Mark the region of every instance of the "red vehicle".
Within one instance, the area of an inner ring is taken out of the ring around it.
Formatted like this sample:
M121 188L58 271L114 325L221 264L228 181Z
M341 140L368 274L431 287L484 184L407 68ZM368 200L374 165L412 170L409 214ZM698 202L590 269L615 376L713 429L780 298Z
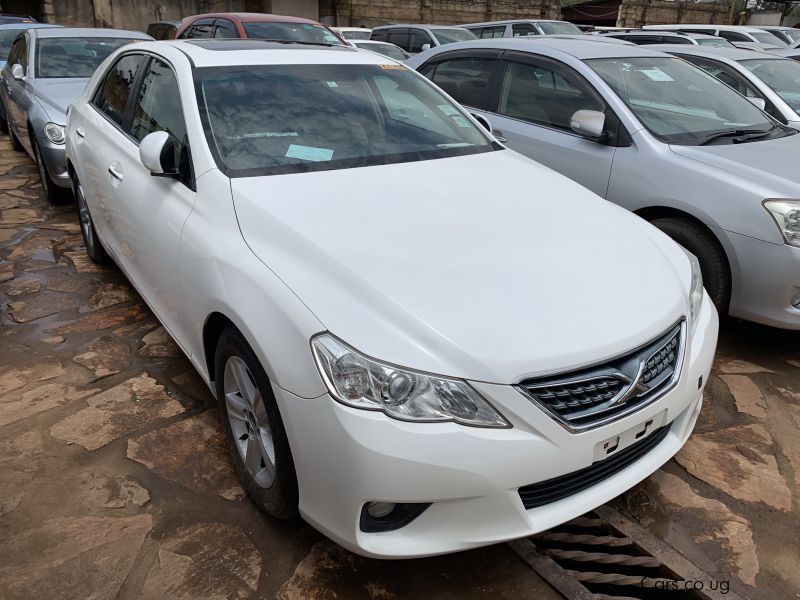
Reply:
M282 15L255 13L210 13L188 17L182 20L176 35L177 39L210 38L244 38L279 41L287 41L339 45L347 45L339 36L320 23L307 19Z

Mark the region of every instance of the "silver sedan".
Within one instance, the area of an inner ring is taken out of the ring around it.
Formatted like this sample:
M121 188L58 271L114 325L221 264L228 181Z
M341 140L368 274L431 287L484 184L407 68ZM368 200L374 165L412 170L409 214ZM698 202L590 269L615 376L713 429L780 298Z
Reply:
M3 107L13 148L19 151L25 150L37 163L42 184L50 201L56 201L65 195L70 186L70 180L66 168L64 127L67 107L83 90L98 65L114 50L135 40L151 40L150 36L139 32L108 29L60 28L27 29L18 35L11 48L7 62L0 74L0 101Z
M800 135L707 73L682 60L644 46L622 46L585 40L566 40L543 37L534 39L497 39L453 44L415 56L407 62L490 124L498 141L564 174L607 199L630 210L654 224L699 258L707 290L721 312L786 329L800 329L800 178L795 161L800 151ZM576 213L572 230L563 233L581 238L595 235L594 224ZM541 193L534 179L527 188L518 190L536 203ZM587 289L587 302L594 302L591 289ZM614 277L614 264L609 264L609 277ZM565 200L563 210L573 210Z

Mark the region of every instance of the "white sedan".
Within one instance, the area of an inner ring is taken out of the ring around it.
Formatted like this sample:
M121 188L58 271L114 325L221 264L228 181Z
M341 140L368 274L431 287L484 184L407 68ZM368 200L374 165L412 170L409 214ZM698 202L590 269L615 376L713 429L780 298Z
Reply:
M236 469L251 499L268 514L285 518L297 513L344 547L372 557L414 557L455 551L529 535L580 515L635 485L678 451L696 423L717 340L718 316L703 289L697 261L655 228L554 172L501 146L464 110L423 77L387 58L353 49L270 42L193 40L143 43L120 50L101 65L85 93L70 107L66 149L88 255L94 260L114 259L175 339L216 395Z

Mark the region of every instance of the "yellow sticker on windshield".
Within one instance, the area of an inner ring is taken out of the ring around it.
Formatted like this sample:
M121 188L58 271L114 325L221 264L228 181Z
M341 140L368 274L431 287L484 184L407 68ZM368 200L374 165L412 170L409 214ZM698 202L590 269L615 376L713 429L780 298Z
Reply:
M401 65L383 64L382 64L378 66L383 69L390 70L405 70L405 67Z

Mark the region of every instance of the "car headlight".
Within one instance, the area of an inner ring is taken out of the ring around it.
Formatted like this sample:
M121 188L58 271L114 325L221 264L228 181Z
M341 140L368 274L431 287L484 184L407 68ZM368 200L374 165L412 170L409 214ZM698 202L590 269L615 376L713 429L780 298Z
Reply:
M54 144L60 145L65 143L65 127L61 125L52 122L48 122L45 126L44 130L46 137Z
M767 200L762 203L772 216L781 232L786 243L793 246L800 247L800 200Z
M702 274L699 262L695 255L681 246L690 262L691 268L691 281L689 297L689 328L691 333L694 329L695 324L701 308L704 293Z
M393 418L409 421L438 422L455 422L465 425L484 427L509 427L508 422L474 390L465 381L431 375L398 367L368 358L330 334L321 334L312 339L311 344L316 362L328 391L337 401L355 408L381 411Z

